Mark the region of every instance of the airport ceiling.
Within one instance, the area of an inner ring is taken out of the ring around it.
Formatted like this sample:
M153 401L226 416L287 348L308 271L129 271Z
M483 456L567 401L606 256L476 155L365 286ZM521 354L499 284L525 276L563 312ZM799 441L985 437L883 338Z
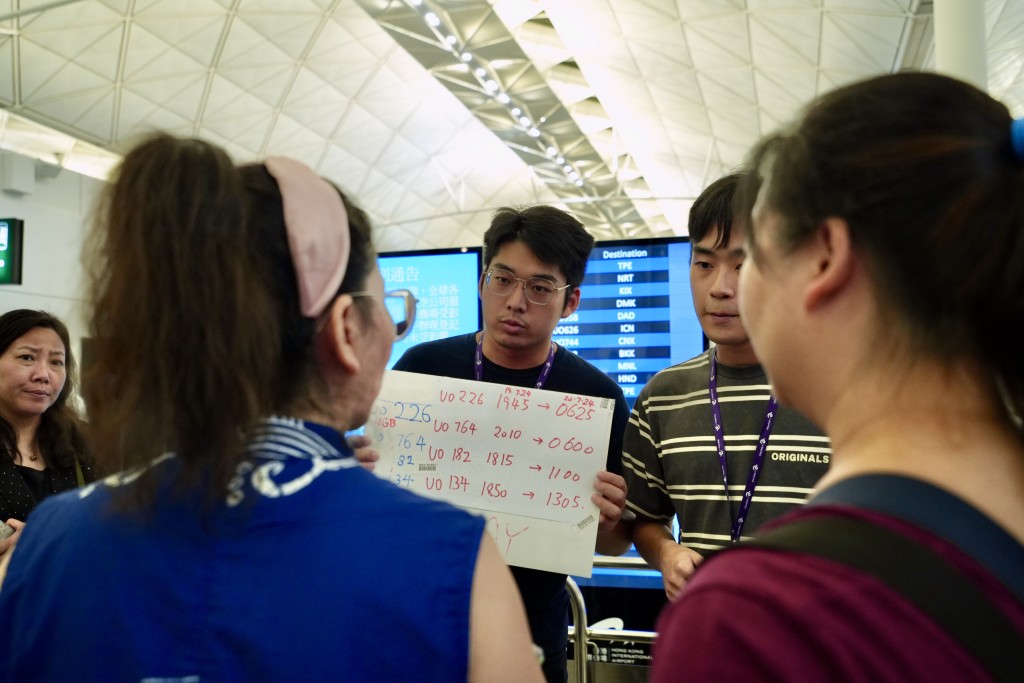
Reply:
M50 165L79 169L91 163L101 178L116 157L139 133L158 129L205 138L223 145L238 162L279 154L299 157L351 194L374 217L377 247L383 251L477 245L494 209L505 204L555 203L575 212L599 239L683 235L691 200L709 181L739 165L753 141L790 120L809 99L840 84L880 73L935 67L931 0L0 0L0 130L3 148L25 152ZM985 0L989 91L1024 117L1024 0Z

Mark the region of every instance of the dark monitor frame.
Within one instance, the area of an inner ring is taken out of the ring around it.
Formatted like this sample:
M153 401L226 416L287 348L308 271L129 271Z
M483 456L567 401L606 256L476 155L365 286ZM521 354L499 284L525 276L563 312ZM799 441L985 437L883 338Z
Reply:
M378 253L378 265L382 270L388 266L382 260L408 259L419 258L436 259L449 255L456 255L469 254L475 255L475 262L473 286L471 295L473 299L476 322L474 330L459 330L454 334L461 334L466 332L475 331L482 327L482 310L477 288L482 267L482 246L457 247L416 250L401 250L382 252ZM417 319L413 327L413 333L409 338L397 342L388 365L390 368L405 349L411 346L413 342L417 343L427 340L416 334L417 326L422 330L422 326L425 321L418 310ZM401 284L396 282L389 283L385 277L385 289L396 289L403 288ZM420 292L419 296L422 300L424 295ZM468 279L464 284L468 284Z
M16 218L0 218L0 262L0 285L22 285L23 244L24 230L24 220Z

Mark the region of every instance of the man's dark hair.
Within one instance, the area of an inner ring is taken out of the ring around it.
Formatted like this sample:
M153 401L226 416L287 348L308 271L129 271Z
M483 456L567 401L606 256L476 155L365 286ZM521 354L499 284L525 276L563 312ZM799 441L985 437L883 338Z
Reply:
M700 194L690 210L688 220L688 233L692 242L702 241L713 229L717 232L717 239L712 248L721 248L729 243L734 219L733 202L737 188L750 173L744 170L731 173L718 179L712 183Z
M494 256L505 243L521 240L531 250L540 261L558 266L572 287L579 286L584 278L587 262L595 241L580 221L567 212L548 205L539 205L525 208L502 207L495 212L490 226L484 235L483 261L485 269L489 267ZM567 296L572 291L568 287Z

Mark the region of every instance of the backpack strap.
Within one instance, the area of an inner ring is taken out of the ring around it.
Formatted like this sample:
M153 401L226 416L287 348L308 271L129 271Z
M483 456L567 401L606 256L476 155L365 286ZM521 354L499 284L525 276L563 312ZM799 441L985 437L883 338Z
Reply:
M849 505L879 512L911 523L951 543L990 571L1024 604L1024 546L1005 530L968 503L947 491L924 481L903 476L888 474L865 474L836 482L815 495L808 505L827 504Z
M844 564L877 577L928 615L954 638L988 670L995 680L1019 683L1024 680L1024 639L1016 628L979 587L937 554L919 543L900 534L863 521L840 517L822 517L800 520L757 536L734 547L750 546L806 553Z

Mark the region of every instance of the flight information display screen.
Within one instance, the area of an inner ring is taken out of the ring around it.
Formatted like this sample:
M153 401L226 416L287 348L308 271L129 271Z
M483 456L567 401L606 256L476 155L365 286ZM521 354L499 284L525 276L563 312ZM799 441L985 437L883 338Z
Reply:
M561 321L555 331L555 341L587 360L613 378L621 387L631 407L646 382L660 370L698 355L706 348L703 333L694 310L689 282L690 244L687 237L597 242L591 254L581 292L581 305L575 313Z
M447 249L389 252L378 253L378 265L384 281L385 290L409 289L418 300L416 319L409 335L394 344L387 368L391 368L408 348L421 342L450 337L479 330L481 326L481 315L477 284L481 267L482 247L463 247ZM404 317L403 310L388 311L397 319ZM389 306L401 302L388 300Z

